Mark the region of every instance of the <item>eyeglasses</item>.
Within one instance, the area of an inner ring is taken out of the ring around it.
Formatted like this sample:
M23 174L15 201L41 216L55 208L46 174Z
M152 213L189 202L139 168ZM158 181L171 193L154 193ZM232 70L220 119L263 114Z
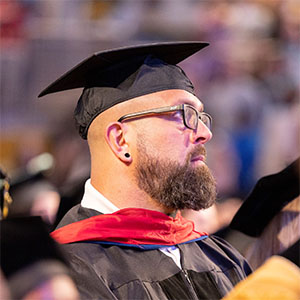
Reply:
M151 109L133 113L127 114L118 119L118 122L122 122L126 119L131 119L142 116L149 115L162 114L177 111L182 111L184 125L188 128L193 129L191 130L196 130L198 126L198 120L200 120L210 129L211 129L212 119L210 115L204 112L200 112L198 111L192 106L188 104L180 104L180 105L164 107Z

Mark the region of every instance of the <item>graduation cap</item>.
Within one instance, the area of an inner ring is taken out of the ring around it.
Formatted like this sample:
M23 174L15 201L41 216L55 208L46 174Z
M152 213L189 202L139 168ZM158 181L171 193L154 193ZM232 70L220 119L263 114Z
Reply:
M69 275L68 269L69 265L65 254L58 244L50 237L46 225L40 217L35 216L32 217L8 218L0 222L0 244L1 254L0 258L1 264L1 269L8 282L12 295L12 299L21 299L28 292L47 280L57 275L64 274Z
M84 88L74 113L76 125L82 138L86 139L88 129L91 123L100 113L117 104L140 96L160 91L171 89L182 89L194 94L194 87L184 72L177 64L208 45L206 42L164 42L125 47L102 51L95 54L84 60L44 89L38 96L41 97L48 94L71 89L80 88Z
M286 205L297 197L300 193L299 171L300 163L300 158L299 158L281 171L277 173L263 177L257 182L254 188L235 215L231 221L230 228L237 230L247 235L254 237L260 236L264 229L269 223Z
M54 259L59 261L67 265L67 261L65 255L57 243L49 235L46 225L39 216L32 216L28 217L23 217L9 218L1 220L0 235L1 244L0 242L1 255L0 258L1 264L1 268L5 276L8 278L18 271L38 261Z

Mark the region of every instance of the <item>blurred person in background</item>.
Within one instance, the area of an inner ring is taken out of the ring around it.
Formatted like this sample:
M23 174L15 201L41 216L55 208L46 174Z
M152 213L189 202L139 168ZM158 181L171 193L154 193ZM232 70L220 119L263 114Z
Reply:
M11 196L14 200L11 206L9 214L10 217L25 216L41 216L46 223L51 227L54 223L57 213L60 202L60 196L55 186L40 173L34 176L29 176L26 178L21 179L17 182L12 183L10 191Z
M10 181L10 194L14 200L11 204L9 211L9 217L40 216L41 216L50 229L51 230L57 216L57 212L59 207L61 198L58 190L50 180L48 174L54 165L53 155L47 153L43 153L34 157L28 161L25 167L16 171Z
M267 259L273 255L278 255L285 252L285 251L296 243L298 246L298 255L298 261L296 262L299 266L299 260L300 250L299 246L300 232L300 197L298 196L285 206L272 220L264 230L262 234L249 246L245 253L245 258L246 256L253 269L256 269L262 265Z
M79 300L79 294L69 273L67 261L60 247L49 236L47 227L40 217L27 217L9 218L9 217L1 221L1 234L0 238L1 244L1 269L4 275L12 299L16 299L29 300L34 299L65 300Z
M277 173L266 176L260 179L249 196L242 205L234 217L230 225L232 229L242 232L247 235L256 238L249 246L244 253L253 268L255 269L261 266L265 260L273 255L280 255L295 244L294 248L294 253L289 253L294 257L292 261L299 266L300 213L300 181L299 177L300 169L300 159L298 159L281 171ZM285 253L286 258L288 253Z
M0 184L1 202L0 243L1 248L0 283L0 296L2 300L16 299L29 300L34 299L65 300L79 300L79 294L70 276L67 263L63 252L58 244L49 236L46 224L40 217L10 217L9 212L10 206L13 202L9 192L9 181L4 172L0 169L1 179Z
M299 284L300 278L300 192L300 160L299 158L280 172L261 178L249 196L242 205L232 221L231 228L242 232L247 235L255 238L245 250L244 252L254 271L243 281L236 285L234 289L223 299L225 300L246 299L260 299L297 300L300 296L300 288Z

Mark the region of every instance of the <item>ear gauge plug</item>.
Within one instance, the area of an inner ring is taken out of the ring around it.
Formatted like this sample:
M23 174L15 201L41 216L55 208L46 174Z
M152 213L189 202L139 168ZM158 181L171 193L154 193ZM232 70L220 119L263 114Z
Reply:
M128 157L129 159L130 155L129 153L125 153L124 155L127 159Z

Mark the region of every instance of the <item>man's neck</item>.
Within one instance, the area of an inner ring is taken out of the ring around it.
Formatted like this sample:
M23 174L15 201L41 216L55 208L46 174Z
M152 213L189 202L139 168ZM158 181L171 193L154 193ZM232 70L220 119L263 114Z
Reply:
M113 188L113 184L108 188L104 185L100 186L97 182L91 179L91 184L95 190L99 192L102 195L116 207L120 209L127 208L140 208L158 211L166 214L170 216L175 217L177 212L172 209L169 209L160 204L156 199L152 199L149 195L140 189L135 187L130 188L129 185L125 186L123 184L115 185L119 188Z

